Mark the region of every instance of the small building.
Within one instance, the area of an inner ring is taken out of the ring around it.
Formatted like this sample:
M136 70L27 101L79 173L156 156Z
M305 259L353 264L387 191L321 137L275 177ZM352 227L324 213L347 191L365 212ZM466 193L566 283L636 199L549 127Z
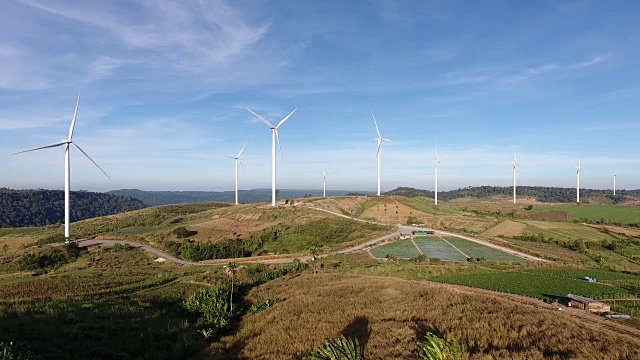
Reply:
M591 312L596 313L602 313L611 311L610 305L600 302L596 300L572 294L569 294L568 297L570 299L569 304L570 307L581 309Z

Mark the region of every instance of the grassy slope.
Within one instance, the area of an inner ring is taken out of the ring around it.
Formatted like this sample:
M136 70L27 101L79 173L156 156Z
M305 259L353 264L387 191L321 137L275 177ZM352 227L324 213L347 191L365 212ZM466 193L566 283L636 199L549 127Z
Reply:
M599 359L616 358L637 358L640 354L640 340L610 333L565 314L516 303L496 296L480 294L473 290L452 289L443 285L379 277L329 274L308 275L280 279L253 289L247 298L254 302L277 298L284 300L274 306L256 314L245 316L236 335L222 338L222 343L212 345L211 351L215 359L229 358L230 354L239 358L300 358L311 353L326 338L333 338L340 334L357 337L364 346L366 359L390 359L415 358L417 354L416 341L428 330L446 338L459 340L472 359L499 358L526 359L540 359L553 356L565 358L593 358L596 353Z
M260 231L280 226L282 234L277 241L266 243L262 252L275 253L301 253L316 245L322 251L329 251L359 243L392 231L391 227L368 224L336 217L330 214L308 209L274 209L261 205L230 206L224 203L198 203L192 204L162 206L100 218L92 219L72 224L72 233L79 238L92 238L97 236L146 242L161 248L167 240L177 240L171 231L182 226L197 233L188 240L205 242L236 238L247 239ZM11 250L20 251L19 247L61 239L53 235L62 232L62 227L46 227L23 229L0 229L0 246L11 244ZM18 240L21 246L15 245Z

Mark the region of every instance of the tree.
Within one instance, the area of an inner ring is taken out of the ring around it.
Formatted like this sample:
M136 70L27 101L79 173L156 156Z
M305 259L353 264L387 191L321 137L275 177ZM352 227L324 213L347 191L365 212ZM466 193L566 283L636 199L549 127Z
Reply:
M233 312L233 299L234 287L235 273L243 267L239 266L238 265L237 263L233 262L228 262L227 265L223 266L226 275L231 277L231 281L232 281L231 285L230 300L230 304L231 312Z
M317 271L315 264L315 261L319 252L319 250L317 246L312 246L309 250L310 260L312 264L314 271L314 275Z

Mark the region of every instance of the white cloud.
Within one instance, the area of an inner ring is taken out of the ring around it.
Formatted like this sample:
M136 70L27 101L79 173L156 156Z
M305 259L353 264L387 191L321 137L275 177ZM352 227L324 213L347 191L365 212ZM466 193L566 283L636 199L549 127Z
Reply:
M568 66L567 68L571 70L576 70L596 65L606 61L610 59L612 55L608 54L599 54L587 60L576 63Z

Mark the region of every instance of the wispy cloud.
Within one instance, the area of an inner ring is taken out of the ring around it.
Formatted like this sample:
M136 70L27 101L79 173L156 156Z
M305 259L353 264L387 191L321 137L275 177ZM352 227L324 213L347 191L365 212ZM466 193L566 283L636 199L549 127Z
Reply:
M612 57L611 56L610 54L598 54L600 55L596 55L591 58L584 61L569 65L567 68L571 70L576 70L584 68L593 66L599 64L608 60Z
M127 10L136 16L125 16L115 11L119 8L108 2L88 2L84 1L64 2L48 2L36 0L21 0L22 3L46 12L109 31L113 36L131 49L151 51L148 55L155 61L162 59L175 66L207 67L226 62L241 54L262 38L269 26L265 24L253 25L245 21L239 12L221 0L209 1L188 2L165 0L140 0L128 5Z

